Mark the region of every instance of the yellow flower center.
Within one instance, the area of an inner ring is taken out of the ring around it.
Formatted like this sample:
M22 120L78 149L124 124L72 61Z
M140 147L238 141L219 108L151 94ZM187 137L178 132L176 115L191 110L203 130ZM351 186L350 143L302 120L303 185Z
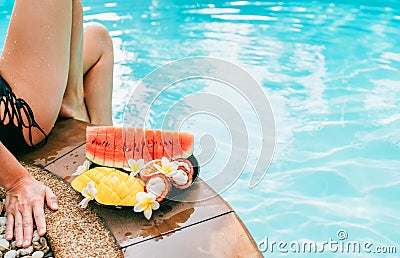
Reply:
M138 164L134 164L131 169L132 169L133 172L138 172L140 170L141 166L141 165L137 163Z
M168 165L164 166L163 165L163 170L165 175L168 175L172 173L173 171L172 167Z
M154 200L150 197L146 197L145 200L144 198L140 204L141 208L145 209L143 210L148 210L154 207Z

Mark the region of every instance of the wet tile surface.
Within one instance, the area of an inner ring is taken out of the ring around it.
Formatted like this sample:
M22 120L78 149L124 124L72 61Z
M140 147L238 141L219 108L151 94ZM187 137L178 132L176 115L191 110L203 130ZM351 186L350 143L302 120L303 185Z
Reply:
M84 144L80 146L67 153L56 161L49 164L50 165L48 165L44 167L50 171L51 171L64 179L69 182L71 182L73 178L71 176L76 170L79 165L82 165L85 160L85 153L86 149L85 144Z
M138 243L127 247L123 249L125 257L145 257L149 258L164 257L245 257L262 257L251 238L238 220L234 212L228 213L192 226L167 234Z
M177 202L171 201L162 205L160 209L154 212L151 220L146 220L142 214L136 213L131 209L118 210L118 209L99 206L94 207L105 220L107 224L114 234L119 244L123 247L137 243L141 241L155 237L162 234L166 234L180 229L220 215L232 211L232 210L224 201L221 197L216 196L206 183L202 183L194 186L184 193L183 199L189 198L191 199L195 196L202 198L206 196L215 196L206 200L195 202Z
M48 141L46 145L41 148L36 149L32 151L19 156L18 159L25 162L43 167L55 161L76 148L84 144L85 140L85 134L87 123L86 123L71 119L64 119L62 120L58 120L55 127L49 135Z

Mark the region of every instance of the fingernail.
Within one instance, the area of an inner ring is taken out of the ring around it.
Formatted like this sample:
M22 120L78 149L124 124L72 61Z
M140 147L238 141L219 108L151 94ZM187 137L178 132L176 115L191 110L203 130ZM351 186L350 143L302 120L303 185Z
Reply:
M57 202L53 202L52 205L54 208L58 208L58 203Z
M22 245L22 241L20 240L19 239L16 243L17 246L21 246Z
M29 245L29 241L27 240L25 240L23 244L25 246Z
M45 234L45 229L41 228L39 231L40 236L41 235Z
M7 239L11 239L12 237L11 233L10 235L9 233L6 237Z

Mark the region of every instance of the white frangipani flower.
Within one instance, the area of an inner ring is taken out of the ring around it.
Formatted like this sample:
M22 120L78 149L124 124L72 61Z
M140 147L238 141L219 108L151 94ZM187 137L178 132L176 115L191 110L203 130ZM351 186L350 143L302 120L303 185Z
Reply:
M73 172L72 176L78 176L89 170L90 166L91 166L92 162L88 160L85 160L83 164L79 166L78 167L74 173Z
M159 203L155 200L156 198L155 194L143 192L139 192L136 194L136 198L138 202L134 207L134 211L137 212L142 212L143 210L144 215L148 220L151 218L152 214L152 210L156 210L160 207Z
M93 181L89 181L91 182L88 182L87 186L82 190L82 194L85 198L79 203L79 206L82 208L86 208L89 202L90 201L94 199L96 194L97 194L97 189L95 188L95 184Z
M157 168L158 171L164 174L168 177L173 177L177 172L178 166L177 162L171 162L165 157L163 157L161 161L161 166L157 164L154 164L154 167Z
M144 166L144 159L135 160L133 159L129 159L128 162L129 167L127 168L122 168L125 170L129 172L131 176L135 176Z

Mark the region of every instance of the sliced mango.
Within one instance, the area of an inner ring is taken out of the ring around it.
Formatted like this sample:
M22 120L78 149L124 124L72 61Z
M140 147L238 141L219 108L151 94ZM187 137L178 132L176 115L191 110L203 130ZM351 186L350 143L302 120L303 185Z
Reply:
M96 167L85 172L74 179L71 184L74 189L80 192L87 186L88 182L93 181L97 190L95 198L97 202L105 205L126 206L133 206L137 204L136 193L144 191L144 182L138 178L129 176L128 174L113 168L101 167Z

